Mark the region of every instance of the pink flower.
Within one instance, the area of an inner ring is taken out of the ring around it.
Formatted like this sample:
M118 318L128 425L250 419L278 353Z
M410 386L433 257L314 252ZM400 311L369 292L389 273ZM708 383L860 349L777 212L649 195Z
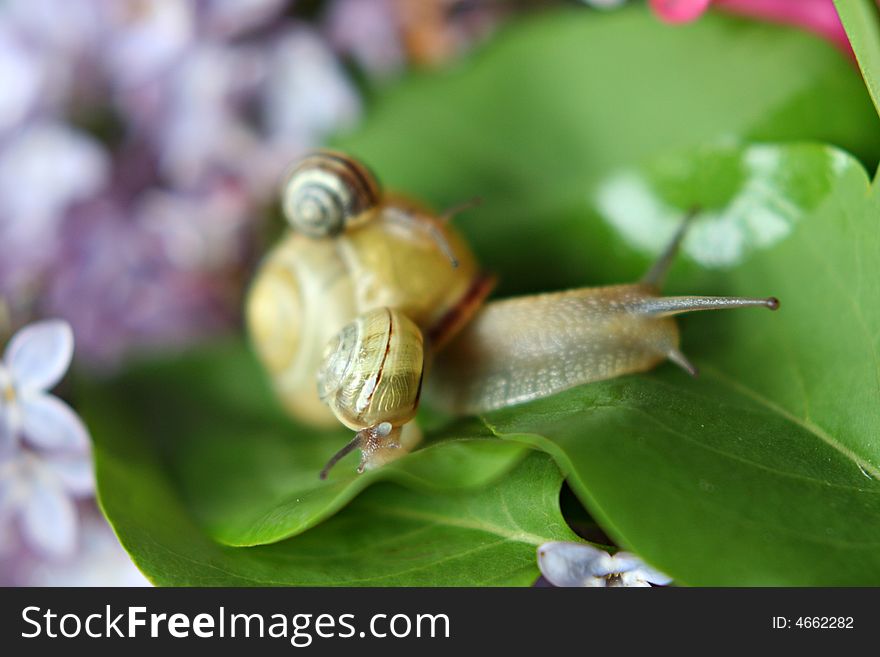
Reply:
M657 15L663 20L672 23L679 23L692 21L699 17L708 7L712 0L650 0L650 5Z
M777 23L795 25L816 33L849 52L849 43L834 6L833 0L713 0L650 0L650 4L655 13L663 20L672 23L680 23L694 20L707 10L710 4L724 11Z

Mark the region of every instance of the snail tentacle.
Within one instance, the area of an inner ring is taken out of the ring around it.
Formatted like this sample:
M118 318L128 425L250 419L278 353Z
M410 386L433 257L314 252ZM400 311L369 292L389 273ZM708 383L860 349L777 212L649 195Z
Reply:
M479 206L482 205L483 199L479 196L475 196L456 204L446 209L439 215L439 219L444 222L449 222L456 216L461 213Z
M698 209L693 207L685 216L671 239L660 255L645 274L640 281L643 285L659 289L662 285L666 275L674 260L680 248L681 244L692 221L698 213Z
M435 243L440 250L447 258L453 268L459 268L459 262L448 240L438 224L430 217L401 208L393 207L387 207L386 216L390 222L409 227L414 227L426 233Z

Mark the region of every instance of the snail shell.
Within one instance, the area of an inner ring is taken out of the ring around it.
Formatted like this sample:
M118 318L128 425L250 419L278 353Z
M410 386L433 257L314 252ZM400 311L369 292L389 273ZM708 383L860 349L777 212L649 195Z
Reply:
M424 361L423 335L417 325L400 312L389 308L379 308L362 315L346 326L326 345L321 366L317 375L319 396L331 409L339 420L349 428L358 431L387 422L395 427L403 425L415 416L420 396Z
M319 151L305 157L293 167L287 177L282 196L282 209L289 223L296 229L312 237L325 237L338 235L348 228L365 223L381 201L381 191L375 176L359 161L341 154L328 151Z
M453 228L426 210L402 198L394 197L386 200L373 220L355 230L348 231L336 240L339 252L352 279L359 313L381 307L390 307L402 312L424 330L436 350L463 326L489 293L494 285L494 278L483 275L468 245ZM457 267L451 267L447 254L440 250L427 225L440 233L457 259Z
M288 412L300 419L314 425L331 427L337 424L334 416L318 396L315 384L315 373L320 365L322 351L327 342L358 313L353 282L332 240L314 240L297 233L291 233L277 246L263 263L247 297L246 318L251 341L260 360L269 373L276 393Z

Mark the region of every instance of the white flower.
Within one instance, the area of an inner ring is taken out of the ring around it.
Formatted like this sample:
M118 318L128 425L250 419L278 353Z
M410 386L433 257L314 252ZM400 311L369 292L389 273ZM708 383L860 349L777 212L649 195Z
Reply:
M666 585L673 581L669 577L651 568L634 555L624 552L619 552L612 556L607 552L586 544L569 542L549 542L540 545L537 552L539 568L546 579L555 586L562 587L647 587L652 584Z
M52 454L44 456L28 451L21 451L13 457L0 461L0 525L5 527L17 521L22 537L28 546L42 557L61 558L69 556L75 552L77 541L77 512L73 499L87 497L92 494L94 485L90 458L87 454Z
M65 559L48 561L27 554L7 560L8 574L9 584L16 586L68 586L135 587L150 586L149 582L138 570L124 550L99 511L90 504L81 508L79 540L76 551ZM0 572L4 564L0 560Z
M73 353L73 333L68 323L60 320L49 320L27 326L12 337L0 363L0 454L8 452L22 436L32 447L43 450L56 450L79 453L88 448L89 438L86 429L74 411L61 400L47 392L59 382L69 367Z
M72 498L88 497L94 489L88 434L81 420L67 404L47 392L62 378L69 366L73 352L73 336L70 326L65 321L51 320L29 325L13 336L0 363L0 528L17 520L22 534L29 546L47 556L56 557L70 554L76 543L76 510Z

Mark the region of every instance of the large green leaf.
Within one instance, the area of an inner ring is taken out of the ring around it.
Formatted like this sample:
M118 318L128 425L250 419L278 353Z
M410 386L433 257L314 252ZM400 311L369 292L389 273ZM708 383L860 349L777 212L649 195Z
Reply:
M492 414L487 420L498 435L521 440L554 454L577 492L608 533L684 583L722 585L772 584L851 585L880 583L880 227L880 196L859 164L841 152L817 146L706 150L696 155L666 158L660 165L610 178L608 187L641 207L638 225L621 224L622 234L636 242L675 228L670 197L707 207L682 251L719 272L676 276L676 289L687 278L689 291L776 294L783 302L778 314L743 311L684 319L684 347L703 372L695 381L669 366L651 374L587 386L540 402ZM608 204L612 222L623 219L618 207ZM760 184L753 184L755 169L760 170ZM708 199L727 199L716 207ZM731 196L731 181L740 181Z
M348 430L319 431L295 424L281 412L255 359L242 344L232 344L138 367L110 384L87 392L86 415L95 423L112 408L124 422L149 438L179 491L188 510L213 538L225 544L243 546L271 543L302 532L337 512L365 487L379 480L390 480L421 489L458 490L483 486L509 470L522 456L526 448L499 441L476 421L457 422L446 433L450 438L432 441L410 458L358 477L353 455L335 468L326 482L317 475L332 454L352 437ZM94 429L99 445L103 435Z
M158 456L151 432L131 422L124 409L108 400L97 403L89 417L95 440L100 503L121 541L139 567L155 584L181 586L301 585L305 586L528 585L538 577L534 548L543 541L574 539L558 510L559 470L547 456L535 452L524 460L499 484L471 491L444 494L413 490L389 483L376 485L331 519L298 537L268 545L247 548L218 545L196 524Z
M592 188L611 171L651 159L666 152L722 140L812 140L832 143L856 155L873 168L880 154L880 122L855 68L834 47L803 32L711 14L692 25L672 28L657 21L645 7L635 7L605 14L575 10L556 12L506 31L474 60L450 72L417 78L379 101L362 130L337 142L367 160L388 187L404 191L442 208L478 195L484 203L455 221L476 248L484 265L501 275L500 294L623 280L644 265L631 251L621 249L611 230L583 200Z

